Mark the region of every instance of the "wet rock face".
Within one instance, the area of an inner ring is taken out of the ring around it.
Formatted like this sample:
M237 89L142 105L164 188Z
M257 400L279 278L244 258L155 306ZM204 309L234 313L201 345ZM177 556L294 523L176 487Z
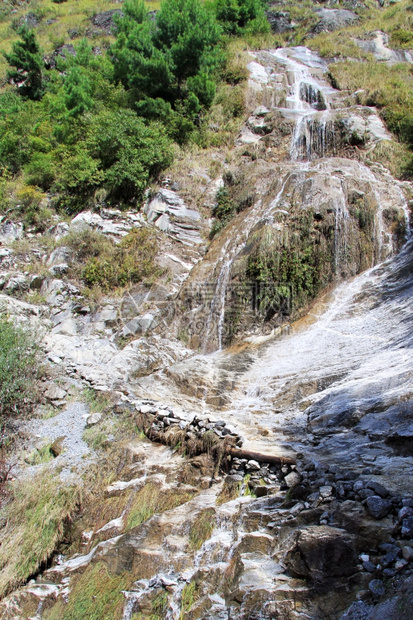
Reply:
M274 179L273 167L262 162L245 169L243 179L251 197L256 187L254 206L241 212L214 243L205 258L192 272L181 293L183 318L181 328L187 332L189 343L205 352L230 344L236 334L261 323L268 331L297 316L301 309L330 283L359 273L396 251L404 237L405 216L403 199L391 180L376 176L359 162L335 158L312 163L308 168L298 172L280 168L277 176L282 174L282 180ZM236 183L227 188L234 201L245 200ZM385 219L380 192L387 197L386 206L392 210L392 218Z
M288 568L296 575L300 577L310 577L314 582L331 578L349 577L357 571L357 556L353 537L336 528L326 526L320 527L311 526L302 529L294 534L294 545L286 554L285 561Z

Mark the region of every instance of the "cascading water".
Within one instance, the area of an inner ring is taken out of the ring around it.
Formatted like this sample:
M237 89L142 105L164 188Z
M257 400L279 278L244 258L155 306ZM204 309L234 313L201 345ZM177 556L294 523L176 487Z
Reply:
M310 160L316 157L324 157L327 153L327 144L334 141L334 124L330 117L331 102L329 97L334 90L326 84L314 78L311 72L310 67L325 71L326 67L317 56L305 48L281 48L273 52L273 56L286 67L290 83L290 91L286 99L286 108L294 118L296 123L291 143L290 154L292 160ZM301 58L306 64L301 63Z

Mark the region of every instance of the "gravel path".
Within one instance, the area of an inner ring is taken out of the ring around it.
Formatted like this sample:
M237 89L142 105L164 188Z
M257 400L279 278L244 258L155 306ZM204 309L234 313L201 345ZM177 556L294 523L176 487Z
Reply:
M78 478L79 472L95 457L94 453L83 440L82 437L86 424L86 418L88 414L88 409L84 403L77 402L70 405L53 418L33 420L29 422L27 430L39 439L46 438L52 442L60 437L64 437L62 444L63 452L50 463L54 467L62 468L61 475L62 480L68 481L72 476ZM26 473L33 468L25 469Z

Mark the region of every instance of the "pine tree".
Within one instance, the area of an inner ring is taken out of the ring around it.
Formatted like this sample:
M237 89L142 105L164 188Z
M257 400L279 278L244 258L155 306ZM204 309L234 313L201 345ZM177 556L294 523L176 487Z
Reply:
M27 26L22 26L17 31L21 39L13 44L11 53L4 53L4 56L12 69L8 70L7 75L7 79L19 85L19 93L23 96L33 100L37 100L41 99L43 92L43 70L44 64L41 51L36 39L34 31L27 28Z

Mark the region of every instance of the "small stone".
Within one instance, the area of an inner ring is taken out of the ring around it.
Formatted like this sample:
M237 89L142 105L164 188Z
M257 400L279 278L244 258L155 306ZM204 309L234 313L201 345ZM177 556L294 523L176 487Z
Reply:
M249 460L246 466L247 469L251 471L256 471L260 470L260 466L258 462L254 460Z
M333 493L333 487L328 485L324 486L321 486L319 490L320 495L322 499L324 499L331 498Z
M413 507L413 498L404 498L402 501L403 506Z
M389 492L384 486L377 482L373 481L370 481L366 483L367 488L368 488L373 490L375 494L383 498L388 497L389 493Z
M390 568L385 568L383 571L383 576L390 578L394 576L396 572L394 569Z
M402 536L410 538L413 537L413 516L412 516L404 519L403 519L401 532Z
M388 566L396 560L400 552L399 548L397 551L395 551L388 553L384 556L383 555L382 561L381 561L384 567Z
M50 446L50 452L56 457L60 455L62 453L63 449L63 442L66 437L67 436L61 436L54 440L54 441Z
M409 517L413 516L413 508L412 508L408 506L404 506L398 513L398 516L399 520L402 520L408 517Z
M391 507L390 503L386 500L378 496L372 496L367 498L366 503L367 512L375 519L381 519L385 517L389 512ZM412 520L412 528L413 526L413 518Z
M365 561L362 565L364 570L365 570L370 573L374 573L376 570L376 566L373 562L369 561Z
M363 562L368 562L370 560L370 556L367 554L360 554L359 559Z
M298 484L301 480L300 474L295 471L293 471L286 475L284 479L287 486L287 487L291 488Z
M56 385L52 385L46 390L45 394L46 398L47 398L52 401L64 399L66 395L66 391Z
M92 414L87 417L86 423L88 427L92 426L100 422L102 418L102 413L97 412L97 413Z
M399 559L395 564L395 570L398 571L402 570L405 566L407 566L409 562L405 559Z
M413 548L409 546L404 546L402 549L402 553L403 557L406 561L411 562L413 559Z
M385 589L384 585L382 581L377 579L375 579L370 582L368 587L369 587L370 592L372 593L374 597L378 598L384 595L385 593Z
M357 492L361 491L364 487L364 482L361 480L356 480L353 485L353 489L356 493Z

